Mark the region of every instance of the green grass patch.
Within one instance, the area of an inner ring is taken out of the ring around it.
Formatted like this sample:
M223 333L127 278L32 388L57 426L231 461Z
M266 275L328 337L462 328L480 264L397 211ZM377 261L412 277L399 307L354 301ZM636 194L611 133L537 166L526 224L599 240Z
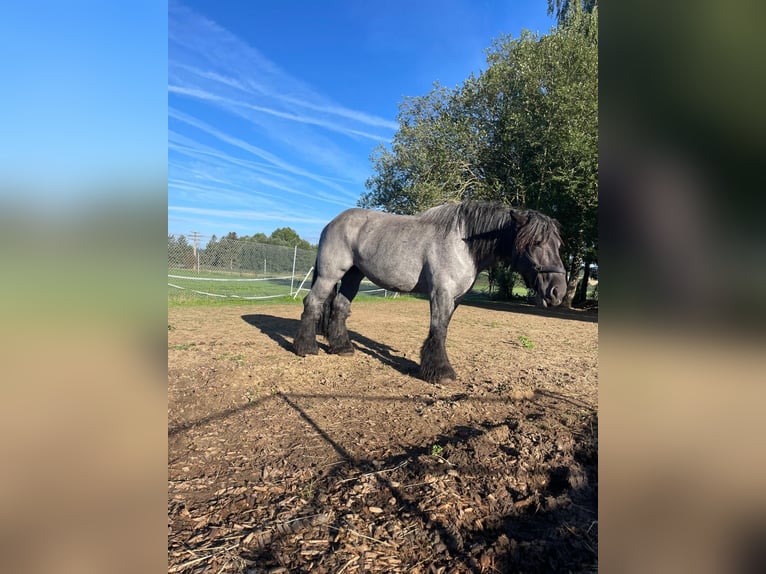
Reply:
M249 300L238 298L225 298L208 296L188 291L181 291L169 288L168 295L168 307L189 307L212 306L249 305L259 305L280 303L281 304L293 304L298 305L302 304L302 295L295 300L288 295L280 297L263 300Z
M478 276L471 290L464 298L465 301L494 299L497 295L498 291L498 287L496 284L491 297L489 293L489 283L487 271L482 271ZM511 295L515 298L525 299L528 295L528 288L523 284L514 284Z
M444 447L438 444L433 444L431 448L431 455L437 457L441 457L444 451Z
M224 306L236 305L291 304L301 305L303 298L308 292L308 281L295 299L290 294L291 290L297 289L306 273L297 274L291 283L291 278L262 281L242 280L260 278L261 274L249 271L196 271L188 269L170 269L167 273L178 277L168 277L168 283L178 287L168 286L168 307ZM487 300L489 296L489 286L487 272L481 272L471 290L463 300ZM392 292L385 298L383 292L366 293L362 291L376 289L374 285L364 282L355 301L391 300ZM526 286L515 285L513 289L514 297L523 298L527 296ZM426 295L410 294L401 294L392 300L412 300L414 298L427 299Z
M226 352L221 355L213 359L216 360L229 360L233 362L237 363L238 366L244 366L245 362L245 356L242 354L231 355L230 353Z
M179 270L169 269L169 275L176 275L185 278L168 277L168 307L221 306L234 305L291 304L302 305L302 301L308 292L306 284L294 299L290 292L296 290L303 279L276 279L265 281L242 281L248 277L244 273L206 272L198 274L191 270ZM368 290L377 289L373 284L363 283L355 301L392 299L392 292L385 297L383 292L363 293ZM395 300L410 297L400 294ZM226 281L221 281L217 279L231 279Z
M197 345L195 344L197 343L189 343L185 344L182 344L172 345L168 347L169 349L174 350L187 350Z

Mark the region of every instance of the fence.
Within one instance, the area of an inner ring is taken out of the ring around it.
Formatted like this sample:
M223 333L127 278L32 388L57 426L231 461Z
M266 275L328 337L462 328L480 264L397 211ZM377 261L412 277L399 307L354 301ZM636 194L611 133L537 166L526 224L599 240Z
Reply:
M169 297L177 300L195 298L201 296L207 297L245 299L266 299L289 296L296 298L302 289L306 290L311 286L309 277L316 259L316 251L225 237L217 241L211 241L204 247L191 245L184 236L168 235L168 275ZM367 282L363 284L361 292L377 295L389 296L388 292Z

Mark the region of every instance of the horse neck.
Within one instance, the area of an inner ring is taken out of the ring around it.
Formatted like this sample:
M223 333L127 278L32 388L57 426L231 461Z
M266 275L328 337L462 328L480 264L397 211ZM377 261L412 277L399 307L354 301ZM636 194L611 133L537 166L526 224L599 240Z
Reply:
M514 253L515 229L510 234L508 229L501 229L491 232L485 232L483 237L480 235L472 238L468 238L467 242L477 268L477 272L484 270L499 261L510 263Z

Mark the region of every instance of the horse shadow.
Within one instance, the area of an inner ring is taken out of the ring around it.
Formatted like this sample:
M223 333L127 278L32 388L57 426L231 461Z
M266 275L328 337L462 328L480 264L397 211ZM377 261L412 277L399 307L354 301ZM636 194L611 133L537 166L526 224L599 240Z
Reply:
M494 300L474 296L472 297L467 297L461 302L461 306L465 306L476 307L496 311L508 311L521 314L525 314L543 317L554 317L566 320L573 320L594 323L598 323L598 312L593 310L573 309L567 309L561 306L553 308L541 308L534 305L522 303L514 301L506 301Z
M398 354L400 351L388 345L373 340L349 329L349 336L356 350L373 358L407 376L416 376L419 371L419 364ZM284 349L294 354L293 338L300 325L300 320L261 314L248 314L240 316L245 322L257 328ZM318 337L318 344L322 352L327 353L330 347Z
M292 338L297 331L300 321L292 319L259 314L249 314L240 316L245 322L257 328L274 341L282 348L292 353L294 352ZM326 352L328 347L324 343L319 342L320 349Z

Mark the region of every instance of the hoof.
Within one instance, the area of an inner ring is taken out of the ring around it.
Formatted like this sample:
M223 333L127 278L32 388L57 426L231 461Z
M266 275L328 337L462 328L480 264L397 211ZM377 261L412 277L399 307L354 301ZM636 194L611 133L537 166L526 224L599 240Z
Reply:
M436 372L429 372L425 373L421 370L420 377L430 383L443 385L444 384L448 384L456 381L457 377L453 369Z
M351 345L347 347L337 348L331 348L329 351L330 354L335 354L341 356L348 357L353 356L355 351Z
M316 343L313 345L308 345L294 344L294 350L297 355L303 357L307 355L318 355L319 349Z

